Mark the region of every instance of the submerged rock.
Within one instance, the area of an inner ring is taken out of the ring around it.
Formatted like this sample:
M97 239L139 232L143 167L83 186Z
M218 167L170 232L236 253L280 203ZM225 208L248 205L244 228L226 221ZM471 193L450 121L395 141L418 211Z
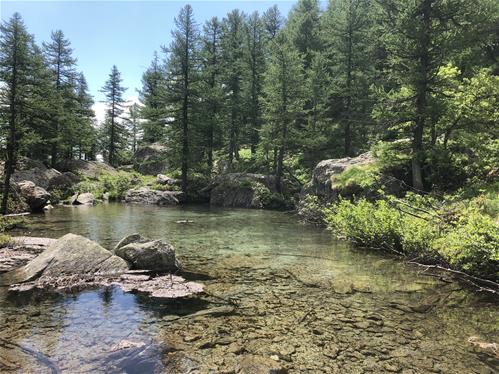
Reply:
M182 201L184 196L182 192L176 191L166 191L154 190L148 187L143 187L136 189L132 189L127 191L124 199L126 203L133 203L148 204L164 206L165 205L174 205L178 204Z
M71 275L121 273L128 270L128 265L124 260L92 241L79 235L67 234L48 247L44 252L24 266L6 273L0 276L0 285L8 285L30 281L37 278L52 277L57 277Z
M92 360L92 365L95 365L95 370L100 372L113 373L153 373L163 369L161 361L161 357L165 350L165 348L157 344L151 342L123 340L111 347L109 351Z
M174 249L171 245L160 240L150 241L144 242L144 238L140 237L135 237L137 240L128 244L119 246L114 250L114 253L128 262L132 269L142 269L167 272L178 270Z
M277 362L273 359L260 356L252 355L248 354L243 356L241 360L237 363L236 368L236 373L239 374L286 374L288 371Z
M18 185L19 185L21 196L25 199L29 206L32 211L38 211L42 210L47 203L49 203L51 196L45 189L36 185L31 181L21 181Z

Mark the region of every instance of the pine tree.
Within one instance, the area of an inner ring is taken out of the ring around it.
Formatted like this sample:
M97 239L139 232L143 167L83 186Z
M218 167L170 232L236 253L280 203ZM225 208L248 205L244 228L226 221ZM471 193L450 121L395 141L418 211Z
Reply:
M196 82L198 81L199 49L199 34L198 27L194 19L192 7L186 4L181 10L175 20L176 29L172 32L173 40L168 51L169 55L167 66L169 74L168 79L168 96L172 109L172 119L170 134L170 139L176 147L180 148L180 159L182 191L187 194L188 182L188 175L190 164L192 141L195 137L194 132L195 119L194 114L196 107L194 94Z
M131 136L130 143L130 147L133 155L137 150L137 146L139 142L139 135L140 137L139 131L141 126L140 121L141 108L137 103L133 103L128 109L128 115L126 119L127 126L128 128L128 132Z
M105 151L107 157L107 161L113 166L117 166L119 162L119 152L125 147L126 141L126 129L121 120L121 116L124 110L124 106L125 102L122 96L127 89L121 86L122 80L121 75L116 66L114 64L108 79L103 87L100 91L105 94L107 107L106 116L103 128L104 131Z
M276 4L263 13L262 20L266 35L266 40L274 40L279 31L283 28L284 20L279 11L279 10Z
M166 84L165 77L166 73L164 68L161 64L157 53L155 52L151 64L142 77L142 88L140 91L140 98L142 105L140 109L140 116L143 120L140 124L143 134L142 140L146 143L153 143L164 139L165 131L165 115L166 111L165 106L165 90Z
M226 18L224 18L222 27L223 31L222 43L223 57L223 82L226 92L226 100L227 118L226 128L228 140L228 161L231 168L234 158L239 159L240 135L244 124L245 114L245 109L243 105L242 87L243 83L244 67L244 52L241 46L244 45L245 38L244 31L244 14L238 10L234 10L229 13Z
M304 98L303 88L304 84L303 69L303 61L301 56L290 44L283 35L279 35L272 47L272 56L265 74L263 90L264 94L263 99L264 117L266 121L264 131L264 137L267 144L273 144L277 145L277 151L275 163L276 185L277 190L282 192L282 180L284 172L284 157L289 150L293 139L298 137L297 130L297 123L303 108Z
M85 77L82 72L77 77L75 97L76 95L76 117L77 121L75 131L76 148L79 159L86 159L91 158L96 145L96 131L94 126L95 116L92 107L94 103L92 98L88 91L88 85Z
M44 51L46 59L53 76L53 83L56 93L55 111L52 124L51 145L51 163L52 167L56 166L60 150L59 150L63 134L67 134L70 130L70 124L75 124L73 113L68 108L73 103L69 102L74 99L74 87L76 75L76 60L72 55L73 51L68 40L65 38L64 34L60 29L51 33L51 42L43 44Z
M15 13L9 20L0 26L0 81L2 85L0 96L0 111L2 122L7 127L2 129L6 140L6 151L5 158L2 202L0 209L2 214L7 214L10 189L11 177L15 170L22 133L26 125L26 105L30 92L30 71L33 59L31 48L32 38L28 33L19 13Z
M299 0L290 12L286 26L286 31L289 35L290 41L303 56L304 67L306 71L311 65L314 52L319 51L322 47L320 20L320 9L318 0Z
M354 156L354 125L360 130L369 120L371 106L366 105L369 98L369 86L372 82L374 57L370 46L375 43L370 36L372 32L372 11L371 2L367 0L331 0L324 16L323 25L324 40L327 45L326 49L330 62L330 73L333 78L332 91L330 101L336 118L343 126L343 154L347 156Z
M399 125L404 129L409 128L412 138L411 153L412 185L417 190L424 190L423 168L425 161L425 153L428 149L425 139L425 133L433 131L431 93L439 90L441 83L438 78L438 70L459 53L471 39L466 36L472 30L470 18L478 4L463 0L420 0L414 1L394 0L380 2L381 17L384 34L384 42L389 58L389 72L388 79L399 87L398 95L394 90L388 99L394 104L388 108L393 113L385 113L392 118L394 125Z
M252 155L255 154L259 138L259 132L261 125L261 111L259 99L261 95L262 78L265 67L263 23L257 11L248 17L246 24L246 29L247 69L247 75L245 93L248 110L249 128L248 134Z
M221 83L221 70L220 66L222 61L220 40L222 31L220 21L215 17L205 23L203 29L201 59L201 92L203 92L203 123L205 123L203 136L205 140L205 150L209 172L211 173L213 168L213 153L216 147L220 146L221 130L218 124L223 106L223 91Z

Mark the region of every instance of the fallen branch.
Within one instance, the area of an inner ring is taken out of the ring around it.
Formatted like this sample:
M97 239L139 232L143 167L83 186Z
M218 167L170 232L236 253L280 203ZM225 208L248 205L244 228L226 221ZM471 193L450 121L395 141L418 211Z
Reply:
M451 273L457 276L461 279L466 281L478 288L478 291L483 291L490 292L495 294L499 294L499 283L489 280L473 276L463 272L438 265L432 265L422 264L415 261L410 261L407 263L418 265L426 268L425 271L429 269L436 269L447 272ZM481 285L486 285L489 287L484 287Z

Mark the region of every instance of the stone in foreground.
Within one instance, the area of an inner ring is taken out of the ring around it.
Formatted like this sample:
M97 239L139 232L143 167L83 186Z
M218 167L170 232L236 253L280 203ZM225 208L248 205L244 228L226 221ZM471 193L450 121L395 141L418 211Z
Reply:
M139 269L167 272L178 270L174 249L171 245L160 240L156 240L154 241L142 242L138 241L119 247L115 249L115 254L128 262L132 269L141 270Z
M125 272L129 269L126 261L114 255L109 251L92 241L79 235L67 234L48 247L48 249L24 266L6 273L0 277L0 285L10 285L16 283L23 283L37 278L66 276L71 275L106 274L113 274Z

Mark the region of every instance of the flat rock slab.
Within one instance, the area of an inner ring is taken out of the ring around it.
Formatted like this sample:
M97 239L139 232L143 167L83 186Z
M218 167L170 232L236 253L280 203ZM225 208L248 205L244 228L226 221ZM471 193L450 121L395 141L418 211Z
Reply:
M132 272L119 275L73 275L54 277L45 276L31 282L14 284L9 287L9 291L21 292L36 289L40 289L54 291L63 293L68 292L79 291L90 288L118 286L125 292L139 292L148 294L151 298L166 299L180 298L203 292L205 287L201 284L187 281L183 278L179 276L169 275L154 277L143 274L136 274Z
M71 234L67 234L52 244L41 254L22 267L3 274L0 278L0 285L8 285L30 281L37 278L50 277L58 277L66 275L79 275L103 273L122 273L128 271L128 265L124 260L114 255L109 251L92 241L81 236Z

